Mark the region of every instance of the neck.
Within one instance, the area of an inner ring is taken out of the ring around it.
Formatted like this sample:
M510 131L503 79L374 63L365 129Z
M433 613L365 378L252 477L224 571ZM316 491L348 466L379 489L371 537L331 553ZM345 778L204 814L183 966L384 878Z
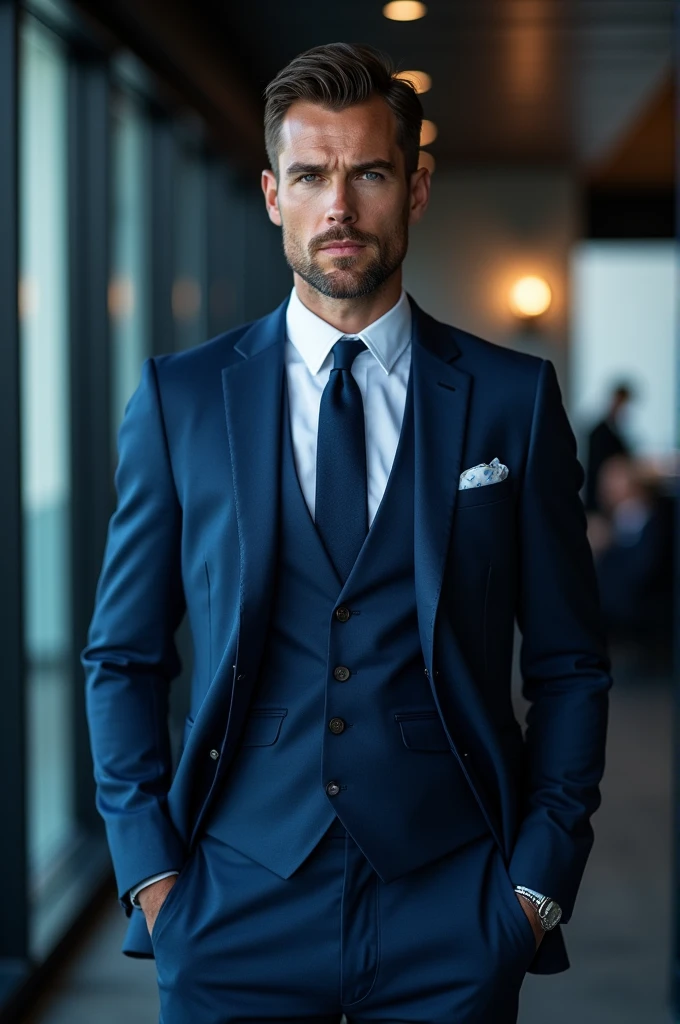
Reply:
M302 279L298 274L294 272L294 284L298 296L305 306L322 319L345 334L356 334L388 312L398 302L402 288L402 272L400 266L380 288L369 294L358 298L346 299L331 298L322 294Z

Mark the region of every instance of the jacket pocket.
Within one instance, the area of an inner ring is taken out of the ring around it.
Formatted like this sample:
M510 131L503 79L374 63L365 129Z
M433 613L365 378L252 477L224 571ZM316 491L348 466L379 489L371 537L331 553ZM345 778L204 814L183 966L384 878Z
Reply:
M395 713L394 717L400 728L403 743L409 750L450 752L450 746L437 712L423 711L419 712L405 712Z
M243 731L241 745L250 747L255 746L264 746L273 745L278 740L283 720L287 714L287 709L281 708L256 708L251 711L246 720Z
M488 504L493 504L504 500L510 497L512 493L512 479L508 476L504 480L491 484L459 490L456 503L456 510Z

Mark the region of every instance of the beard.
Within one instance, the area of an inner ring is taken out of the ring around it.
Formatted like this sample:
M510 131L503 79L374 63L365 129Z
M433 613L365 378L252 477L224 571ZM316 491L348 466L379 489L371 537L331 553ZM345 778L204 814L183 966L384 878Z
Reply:
M378 290L403 262L408 248L408 224L406 214L390 234L382 239L375 235L361 232L352 227L336 228L321 236L317 236L306 247L296 235L288 233L284 223L282 229L284 255L290 268L312 287L326 297L338 299L357 299L368 295ZM325 271L318 261L316 253L320 247L334 241L351 241L373 247L374 255L360 270L358 262L365 257L352 255L333 257L333 270Z

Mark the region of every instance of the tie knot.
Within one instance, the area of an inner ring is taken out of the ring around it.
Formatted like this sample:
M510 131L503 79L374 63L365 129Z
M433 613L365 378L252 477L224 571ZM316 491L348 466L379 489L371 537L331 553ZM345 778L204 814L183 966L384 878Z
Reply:
M361 339L353 337L341 337L335 344L332 349L334 360L333 370L350 370L353 362L357 355L364 351L367 347Z

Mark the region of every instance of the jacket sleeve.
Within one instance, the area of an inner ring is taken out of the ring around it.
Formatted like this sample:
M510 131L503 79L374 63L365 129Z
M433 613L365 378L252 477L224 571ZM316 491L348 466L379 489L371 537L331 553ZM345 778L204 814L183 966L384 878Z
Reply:
M520 567L517 618L522 635L520 662L524 695L529 702L526 736L526 763L519 829L509 868L513 881L548 895L561 905L565 922L569 919L593 839L590 817L600 804L599 785L604 768L610 665L591 550L587 539L585 511L579 493L585 475L576 455L576 441L565 412L553 363L544 359L539 373L524 480L519 500L518 537Z
M170 682L182 668L173 637L185 611L180 562L181 509L176 495L162 419L154 359L144 362L140 384L127 406L118 437L119 461L115 477L117 506L109 524L106 547L86 646L80 655L86 678L86 703L94 765L97 807L104 819L120 896L127 913L131 912L127 890L148 876L182 867L185 857L184 846L168 815L166 799L171 777L171 753L167 719Z

